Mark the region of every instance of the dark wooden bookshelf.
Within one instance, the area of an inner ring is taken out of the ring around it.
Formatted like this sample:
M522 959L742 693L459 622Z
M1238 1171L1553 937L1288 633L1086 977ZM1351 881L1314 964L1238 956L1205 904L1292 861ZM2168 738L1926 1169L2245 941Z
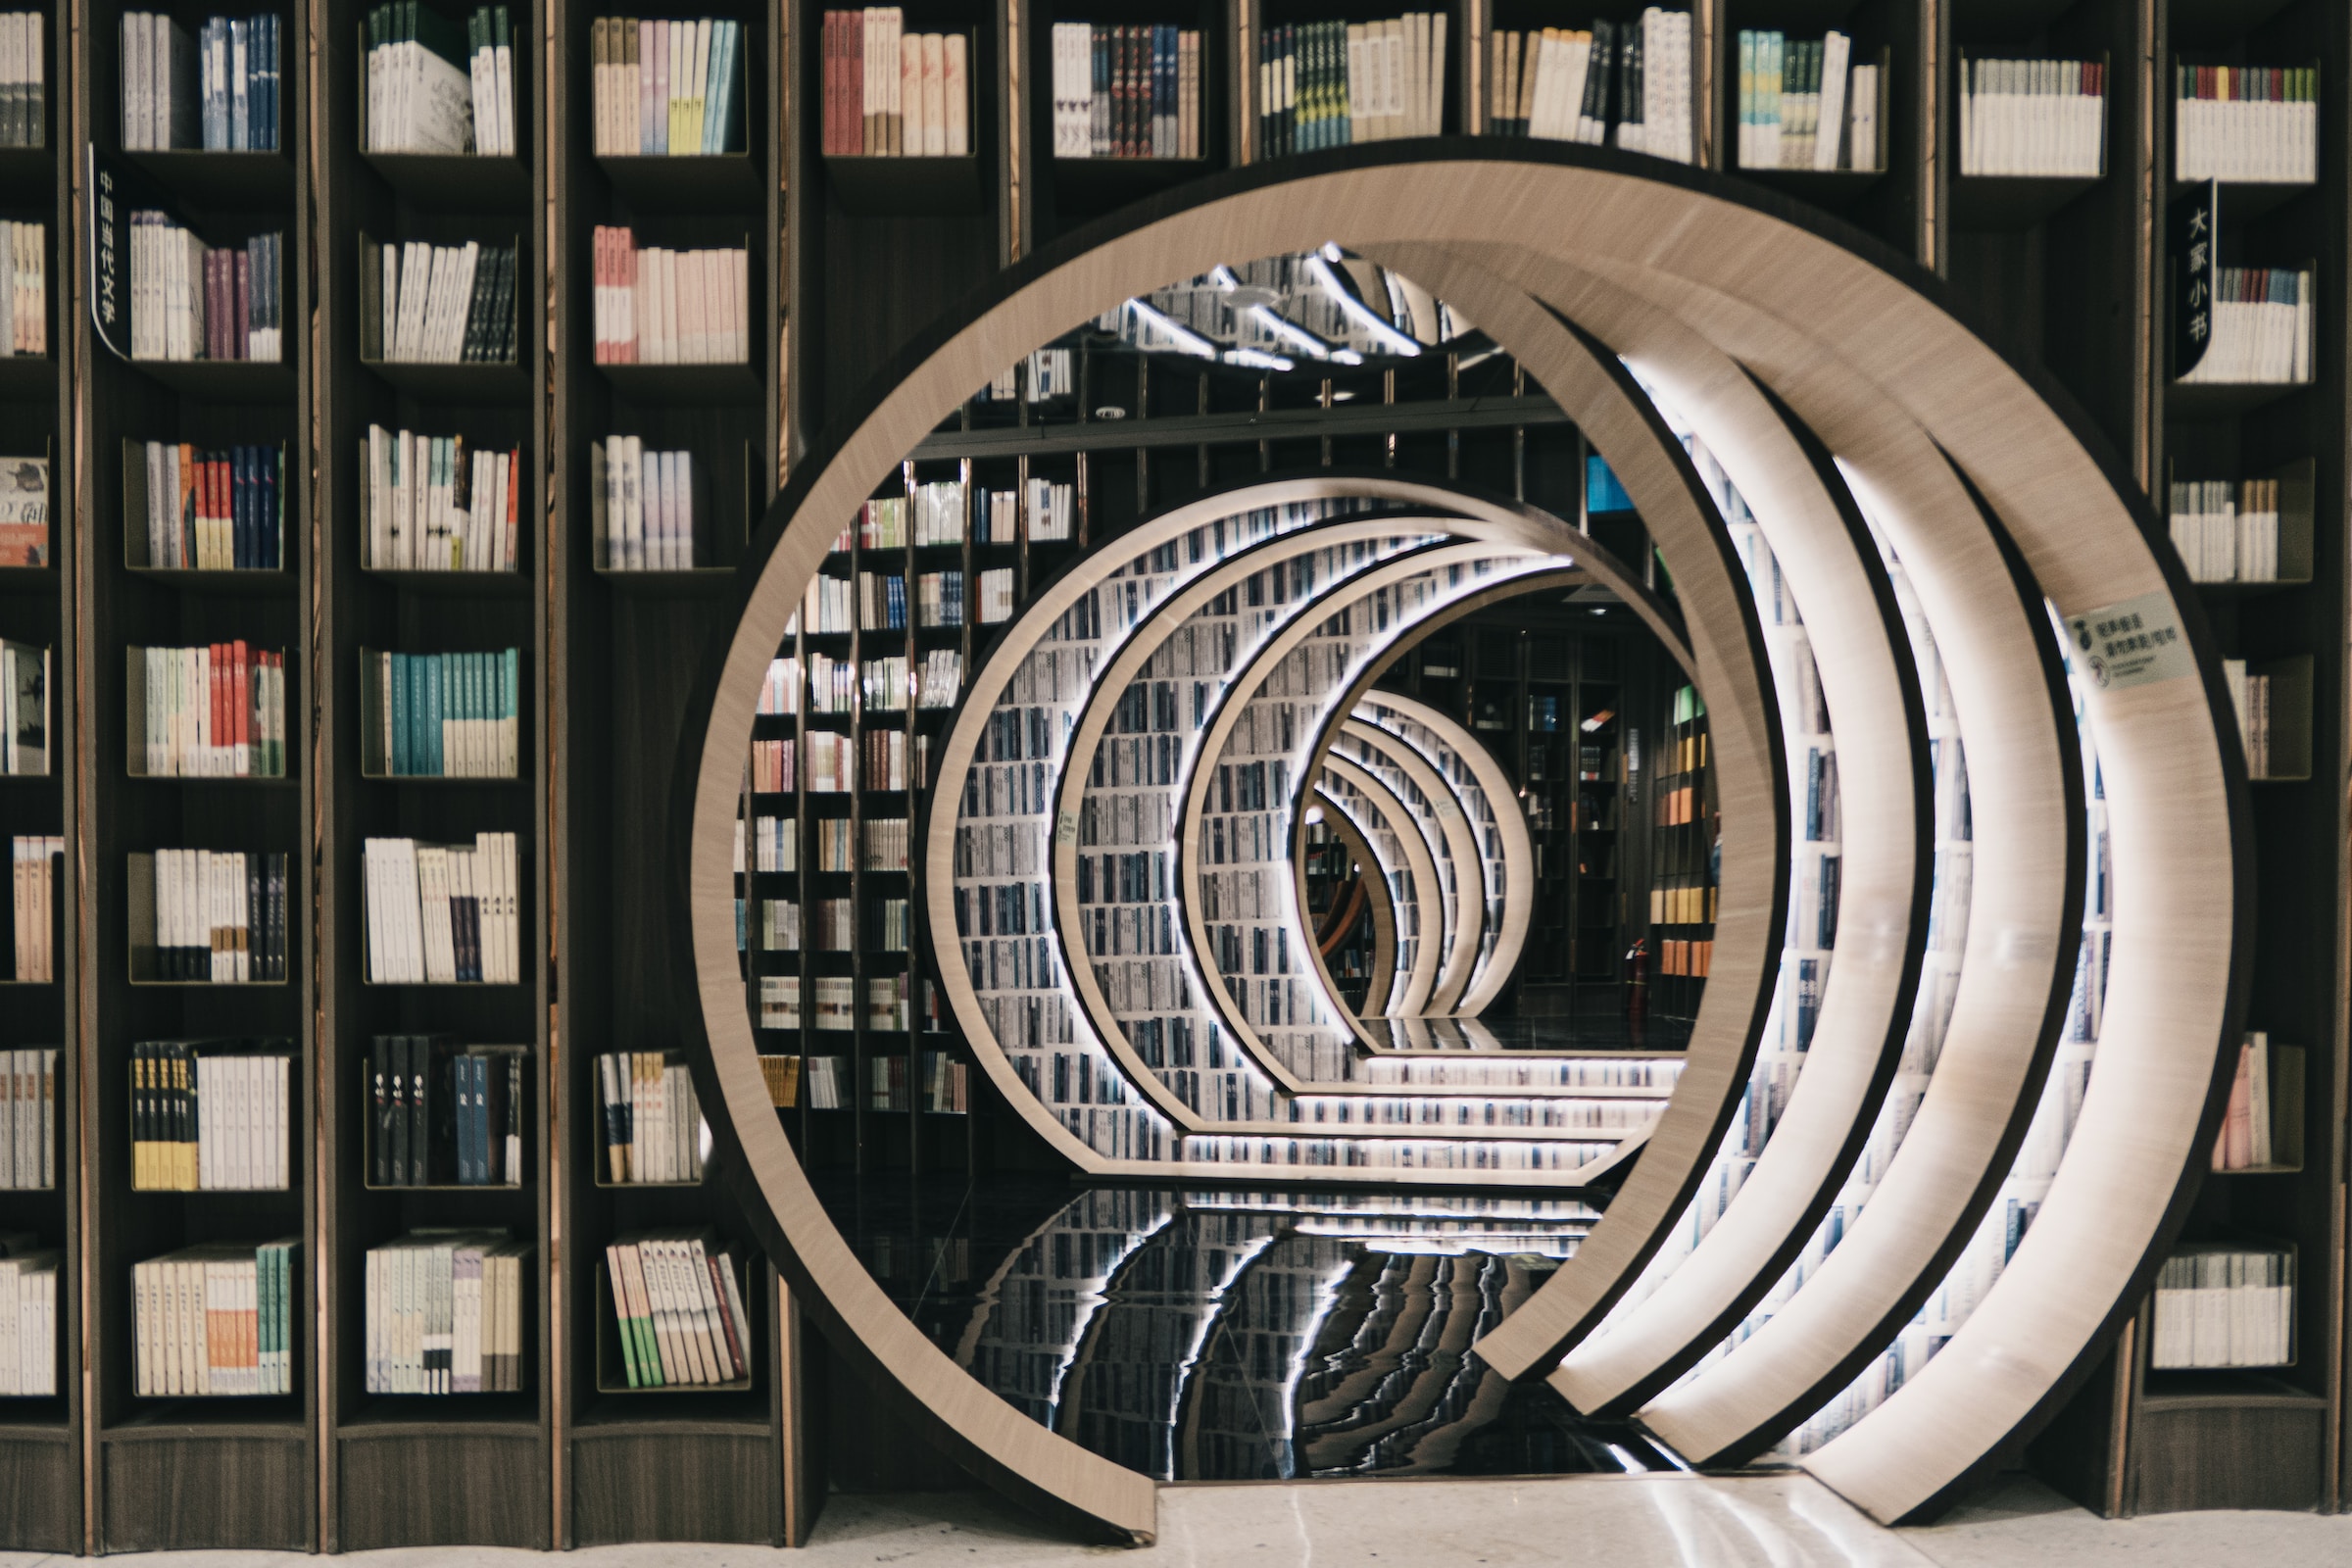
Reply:
M82 727L75 688L79 538L71 441L75 376L73 173L70 129L71 40L61 6L35 5L43 20L45 96L42 146L0 152L0 217L43 223L47 284L46 356L0 359L0 457L34 457L48 463L51 520L45 565L0 568L0 636L50 648L49 769L45 775L13 775L0 793L0 837L59 836L68 848L53 889L53 980L0 986L0 1049L56 1048L55 1182L47 1188L0 1190L0 1230L28 1231L59 1253L55 1396L0 1397L0 1545L22 1551L74 1551L83 1545L84 1402L74 1348L81 1342L82 1200L81 987L75 936L86 916L80 887L70 869L84 818L76 765Z
M326 88L320 211L321 495L317 574L324 696L318 770L326 832L320 896L325 1143L321 1231L332 1299L324 1315L324 1549L468 1544L543 1547L553 1544L553 1343L546 1262L553 1248L545 1085L552 1057L545 968L547 819L545 684L549 645L544 592L544 415L532 391L547 374L535 282L541 275L540 8L513 5L515 157L394 155L363 151L364 3L335 0L317 42ZM369 1394L366 1382L366 1253L417 1228L500 1229L535 1249L525 1268L521 1391L439 1396ZM524 1172L512 1186L378 1187L372 1179L368 1066L373 1039L392 1034L444 1034L467 1046L518 1048L525 1058ZM373 836L465 845L482 831L514 834L519 884L519 983L383 985L368 978L363 841ZM466 439L469 451L515 452L520 474L513 570L387 570L368 565L361 509L369 478L361 448L370 426ZM368 776L362 761L361 652L485 652L518 649L517 776L511 779ZM513 365L362 363L360 234L381 241L518 243L517 355Z

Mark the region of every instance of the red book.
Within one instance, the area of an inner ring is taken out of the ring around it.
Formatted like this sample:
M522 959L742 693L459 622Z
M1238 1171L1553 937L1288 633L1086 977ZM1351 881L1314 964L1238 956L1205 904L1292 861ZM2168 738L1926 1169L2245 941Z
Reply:
M609 344L610 286L607 230L602 224L593 231L592 266L594 296L592 318L594 325L593 356L595 364L610 363Z
M240 638L234 645L234 681L231 689L236 710L234 717L234 744L250 750L254 730L253 715L255 686L250 649Z
M519 449L515 449L511 455L507 500L507 514L506 554L503 564L506 569L514 569L516 562L516 537L519 515L519 480L522 469Z
M641 345L646 334L641 304L636 298L640 259L632 229L621 228L614 231L613 240L617 286L631 297L628 309L629 334L620 344L617 357L623 363L637 364L641 357Z
M821 43L823 111L822 131L822 151L827 155L836 155L840 150L840 18L837 12L826 12L823 16Z

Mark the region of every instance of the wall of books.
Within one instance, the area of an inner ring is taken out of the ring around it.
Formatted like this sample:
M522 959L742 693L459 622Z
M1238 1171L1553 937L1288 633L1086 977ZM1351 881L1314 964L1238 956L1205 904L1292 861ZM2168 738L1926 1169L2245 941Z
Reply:
M799 1540L811 1518L818 1432L850 1484L902 1485L942 1468L888 1422L853 1423L741 1208L716 1180L670 1002L682 982L665 852L680 718L751 537L793 459L855 414L895 354L1007 264L1200 175L1371 141L1450 135L1580 143L1725 172L1935 272L1954 305L2064 395L2155 504L2230 664L2252 777L2260 932L2236 1099L2180 1252L2034 1461L2098 1508L2337 1505L2345 1495L2341 1218L2328 1196L2342 1153L2345 385L2352 22L2330 0L1795 0L1352 8L1324 0L704 4L649 16L557 1L263 8L8 0L0 28L0 811L13 886L0 952L0 1303L21 1351L0 1373L1 1543L25 1549ZM1240 479L1305 466L1414 468L1545 506L1635 563L1649 559L1642 522L1560 411L1502 355L1332 367L1329 401L1236 396L1116 313L979 385L844 524L777 664L747 767L740 878L745 985L784 1121L820 1175L1015 1169L1046 1158L957 1049L920 922L931 764L978 661L1058 571L1141 518ZM1652 1028L1686 1016L1708 951L1704 711L1589 617L1516 625L1488 613L1444 629L1384 679L1486 740L1524 790L1542 895L1520 985L1559 999L1625 981L1627 890L1665 893L1642 955ZM244 1303L234 1350L165 1334L174 1303L218 1290ZM1966 858L1965 789L1939 760L1938 857ZM2098 1031L2094 976L2066 1059L2087 1064ZM692 1345L646 1336L665 1300L697 1321Z

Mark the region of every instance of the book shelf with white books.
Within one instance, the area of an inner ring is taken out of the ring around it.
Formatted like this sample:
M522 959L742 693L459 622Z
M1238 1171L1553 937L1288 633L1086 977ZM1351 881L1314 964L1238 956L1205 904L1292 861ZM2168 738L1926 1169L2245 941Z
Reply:
M1028 68L1039 87L1028 95L1024 141L1035 144L1035 231L1042 239L1145 194L1226 166L1229 156L1229 40L1224 8L1189 0L1053 0L1028 12Z
M850 211L878 215L934 211L979 212L988 201L997 112L1001 24L991 10L960 0L919 0L916 5L835 10L816 1L800 22L808 31L803 46L819 65L806 122L836 198Z
M384 180L422 203L497 211L528 201L531 187L530 131L540 113L536 40L516 25L527 19L526 8L452 0L416 5L356 4L346 8L362 35L355 58L361 76L352 100L362 155Z
M1920 47L1935 11L1898 0L1728 0L1717 24L1712 164L1838 216L1904 251L1913 250L1931 199L1922 168Z
M552 761L561 836L553 841L555 993L570 1023L553 1090L552 1152L564 1179L550 1192L566 1241L551 1326L565 1351L549 1369L565 1411L553 1540L564 1546L655 1539L776 1542L783 1512L775 1275L708 1156L673 997L681 978L665 901L641 896L669 877L666 825L680 722L724 593L778 479L786 147L814 144L814 100L794 139L778 121L785 25L780 8L732 0L688 0L646 8L566 1L552 13L558 90L548 172L557 261L552 319L557 357L550 440L554 663L551 695L562 742ZM639 1280L656 1280L645 1239L701 1238L705 1257L732 1260L737 1339L722 1378L714 1363L630 1365L618 1343L607 1249L637 1248ZM761 903L799 911L797 872L749 875L748 936L762 970L797 955L760 953ZM803 864L799 808L789 796L756 795L754 817L768 817L765 863ZM635 1082L607 1083L606 1064L651 1068ZM799 720L788 713L760 729L790 739ZM685 1477L723 1474L725 1486L692 1485ZM689 46L700 66L678 70Z
M46 5L17 4L0 33L16 35L15 94L25 110L0 140L0 219L38 229L35 259L44 282L37 314L11 322L26 335L37 320L43 350L0 358L0 639L44 651L50 677L39 769L31 767L30 709L20 697L21 765L0 775L0 833L9 839L11 871L36 892L45 880L47 916L36 928L14 918L0 1011L0 1049L13 1063L50 1064L31 1143L46 1150L46 1162L0 1189L0 1228L31 1270L58 1279L55 1329L61 1346L79 1343L81 1320L76 1286L81 1265L78 1051L74 1045L78 965L74 942L82 891L66 869L64 843L79 830L70 763L79 716L53 682L74 662L73 577L60 564L74 545L73 511L55 503L72 488L70 449L60 443L73 418L72 292L65 268L72 253L71 164L67 152L71 28L56 25L63 13ZM44 1390L36 1379L0 1397L0 1459L24 1502L0 1526L0 1542L15 1549L73 1550L81 1541L81 1388L61 1354Z

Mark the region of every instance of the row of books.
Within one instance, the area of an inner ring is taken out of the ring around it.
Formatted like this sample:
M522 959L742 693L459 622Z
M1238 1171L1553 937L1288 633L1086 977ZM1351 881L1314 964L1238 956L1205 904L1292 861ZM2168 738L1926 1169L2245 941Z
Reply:
M977 591L977 619L980 624L996 624L1011 619L1016 607L1015 572L1011 567L986 569L978 574Z
M524 1349L529 1302L526 1266L534 1250L503 1229L416 1231L366 1252L364 1380L367 1393L388 1395L456 1395L520 1392L526 1385Z
M11 897L4 907L9 939L4 947L10 969L1 979L22 983L48 984L57 981L57 956L62 938L57 922L56 894L63 881L63 838L56 835L20 835L11 840Z
M858 753L851 735L813 728L806 736L806 757L799 757L794 739L757 740L753 743L752 787L756 794L784 794L796 789L797 763L805 763L809 793L849 793L858 787ZM915 735L910 755L907 735L901 729L869 731L864 737L863 764L867 789L895 791L926 788L932 737Z
M745 87L744 29L741 22L723 19L647 19L609 17L592 21L590 41L594 150L598 156L692 156L741 152Z
M2316 179L2318 141L2318 68L2262 68L2180 65L2176 75L2174 177L2180 180L2214 179L2247 182L2310 182Z
M601 364L749 364L750 282L748 247L682 250L639 246L632 228L600 224L593 234L594 360Z
M911 707L927 710L953 708L959 687L960 656L956 649L937 649L929 651L918 665L903 656L888 656L863 662L860 673L865 711L872 712L905 712Z
M377 984L520 983L522 972L519 947L521 880L514 833L483 831L471 847L423 844L409 838L368 838L364 846L368 914L368 981Z
M133 555L143 542L146 558L131 564L170 570L276 570L283 566L285 488L283 447L269 445L240 445L212 451L187 443L124 442L124 518L144 518L145 529L131 533Z
M2310 270L2225 267L2216 270L2213 293L2211 340L2201 360L2180 380L2189 383L2303 383L2313 379L2314 275Z
M6 266L6 286L0 289L0 357L39 357L48 354L47 314L47 230L43 223L22 220L0 220L0 266Z
M1260 31L1258 59L1259 147L1265 157L1368 141L1442 133L1446 101L1447 13L1410 12L1401 17L1362 23L1319 22L1267 27Z
M0 1115L0 1190L45 1190L56 1186L57 1156L58 1047L28 1047L0 1051L0 1089L4 1089L6 1112Z
M126 647L126 710L130 732L128 753L133 776L283 778L287 770L287 701L284 652L254 649L241 640L187 648Z
M519 447L499 451L470 445L465 436L428 436L404 429L394 432L372 422L360 450L367 482L360 488L361 535L365 542L365 564L369 569L404 571L512 571L516 570L524 467Z
M128 857L128 920L133 981L204 984L281 983L288 979L287 856L273 852L219 852L197 849L163 849Z
M1638 19L1617 23L1596 19L1588 29L1493 30L1489 36L1489 133L1607 144L1680 162L1691 162L1694 148L1690 103L1690 19L1689 13L1650 6Z
M590 487L594 564L601 569L634 571L687 570L695 566L695 469L691 451L647 451L640 436L616 435L590 446Z
M1055 22L1052 32L1054 157L1069 159L1196 159L1202 156L1201 39L1200 31L1168 25L1106 25Z
M918 574L916 581L917 625L924 627L957 627L965 623L966 596L965 575L959 568Z
M283 1191L290 1185L291 1042L283 1040L144 1041L131 1046L130 1090L134 1190L148 1191Z
M1710 939L1663 939L1656 942L1659 957L1658 973L1665 977L1705 978L1709 972L1714 942Z
M2230 659L2224 661L2225 680L2237 721L2249 778L2259 780L2271 777L2272 709L2272 677L2265 673L2250 673L2245 660Z
M2192 580L2202 582L2274 581L2278 572L2279 482L2276 480L2209 480L2172 483L2169 534Z
M1026 486L1027 538L1033 543L1063 542L1070 540L1076 514L1074 484L1034 476ZM1018 503L1023 493L1008 490L989 492L989 527L980 542L998 544L1018 543Z
M47 42L45 14L39 12L0 12L0 148L38 148L45 145Z
M672 1054L658 1052L598 1054L596 1069L608 1182L628 1185L699 1182L709 1155L709 1136L689 1067Z
M44 646L0 639L0 774L15 776L44 776L50 772L49 719L50 650Z
M910 842L908 819L903 817L869 818L862 823L864 851L861 861L854 862L852 853L853 821L847 817L814 818L810 823L810 835L816 851L816 870L846 872L860 866L867 870L902 871L907 870Z
M748 1381L752 1370L752 1341L740 1276L741 1265L730 1247L706 1230L643 1231L621 1236L605 1249L612 1307L628 1389L739 1384Z
M1841 170L1875 171L1882 166L1879 143L1880 65L1853 63L1851 38L1835 30L1819 40L1790 40L1780 31L1743 29L1740 36L1739 167L1752 169Z
M975 394L976 401L1040 403L1076 394L1075 355L1067 347L1054 347L1033 351L1026 359L1003 369Z
M760 950L766 952L799 952L801 947L800 905L789 901L767 899L760 904ZM741 926L743 904L738 900L739 933L739 952L744 947Z
M762 687L756 710L760 716L778 716L796 714L800 710L800 664L796 658L785 656L772 659L763 678Z
M50 506L48 458L44 457L0 457L0 567L40 566L48 564Z
M816 1056L806 1057L804 1073L809 1107L815 1109L847 1109L843 1087L844 1077L844 1058L830 1055Z
M510 648L494 652L407 655L362 649L362 774L377 777L516 778L519 756L519 649Z
M0 1396L54 1396L58 1392L60 1308L58 1283L62 1258L58 1250L41 1247L33 1233L0 1233Z
M887 6L824 12L821 38L823 109L822 151L826 156L962 157L969 155L969 45L965 33L906 33L902 7Z
M462 38L456 22L433 8L396 2L371 7L367 14L366 117L363 145L369 152L514 157L516 153L514 73L512 23L508 6L479 6L467 15Z
M2304 1054L2301 1048L2271 1043L2265 1031L2249 1031L2241 1046L2227 1110L2212 1153L2212 1168L2217 1171L2299 1169L2303 1161Z
M795 789L796 742L788 739L754 740L749 771L751 789L757 794L784 794Z
M2104 172L2104 95L2107 67L2103 61L2048 60L1962 60L1961 174L2006 176L2097 176Z
M2150 1365L2160 1369L2278 1366L2294 1359L2295 1257L2289 1250L2222 1242L2182 1244L2159 1269L2153 1299Z
M514 364L517 356L517 246L469 240L453 246L417 241L380 243L364 234L360 237L360 350L363 361L391 364Z
M237 244L214 248L160 210L143 209L132 212L129 241L131 358L148 361L278 362L282 356L283 235L276 232L256 234Z
M1650 920L1651 924L1710 924L1715 917L1718 889L1702 884L1686 885L1653 887L1649 894Z
M798 870L799 818L756 815L752 822L749 837L752 848L750 870L760 873L788 873ZM746 869L744 848L747 836L739 818L735 869L740 872Z
M240 19L215 15L205 20L194 38L171 16L151 12L127 12L121 21L121 94L122 146L128 150L203 149L236 151L277 151L282 67L280 18L270 12Z
M860 510L858 542L866 550L903 549L910 543L917 548L956 546L964 541L965 487L959 479L919 482L910 496L868 500ZM847 539L836 544L836 550L847 550Z
M295 1355L294 1328L301 1298L301 1241L290 1237L267 1243L219 1243L185 1249L133 1265L133 1394L139 1397L262 1396L292 1393Z
M371 1037L368 1069L368 1093L371 1113L368 1167L370 1184L379 1188L445 1186L518 1186L524 1178L523 1124L531 1109L524 1075L526 1051L522 1048L469 1047L447 1035L403 1034Z

